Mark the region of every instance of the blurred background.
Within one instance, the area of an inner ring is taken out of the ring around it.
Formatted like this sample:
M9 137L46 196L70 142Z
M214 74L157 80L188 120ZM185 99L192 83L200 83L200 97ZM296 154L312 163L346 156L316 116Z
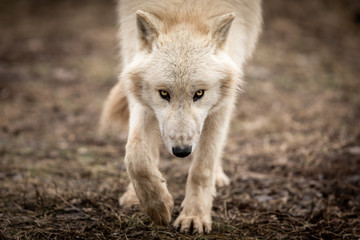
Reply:
M360 0L309 0L297 1L273 0L264 2L264 27L254 58L246 67L246 90L239 98L224 156L224 167L233 182L229 188L218 189L213 212L213 231L207 239L256 239L297 239L360 239L360 10ZM47 238L72 239L76 237L86 239L191 239L189 235L180 234L170 227L152 226L150 220L137 208L128 210L118 207L118 198L125 189L128 182L123 162L126 132L102 140L96 135L101 107L108 92L115 83L118 75L118 51L116 39L116 23L115 0L51 0L1 0L0 5L0 239L22 238L41 239ZM161 166L176 204L174 219L178 214L184 191L189 161L173 158L164 151Z

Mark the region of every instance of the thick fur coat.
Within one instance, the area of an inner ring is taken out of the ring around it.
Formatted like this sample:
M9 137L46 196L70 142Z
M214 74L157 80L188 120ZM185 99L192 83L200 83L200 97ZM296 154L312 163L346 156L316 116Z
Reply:
M126 193L120 198L120 205L129 206L139 203L156 224L170 224L173 205L173 200L167 189L166 182L158 169L159 155L159 146L162 141L169 152L178 157L187 157L190 153L193 157L186 186L186 195L182 205L182 211L172 225L183 232L188 232L191 225L196 233L211 232L211 212L213 196L216 194L215 185L222 186L229 184L229 179L222 170L221 157L237 93L243 82L243 64L252 56L261 28L261 0L126 0L122 0L118 4L119 22L119 35L122 63L121 75L118 82L111 91L105 103L101 120L102 130L117 125L128 126L129 131L125 162L131 182Z

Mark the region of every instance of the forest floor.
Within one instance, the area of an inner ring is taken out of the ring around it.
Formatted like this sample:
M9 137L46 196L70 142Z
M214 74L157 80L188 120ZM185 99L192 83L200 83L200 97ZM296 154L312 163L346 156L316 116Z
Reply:
M231 179L231 186L218 189L213 208L213 231L206 235L181 234L170 226L163 227L154 225L140 209L124 210L118 204L118 198L125 191L128 181L123 161L126 132L104 139L97 136L98 121L104 99L117 80L118 70L117 66L116 19L114 1L86 1L4 0L0 5L0 239L360 239L360 7L357 1L317 1L305 0L301 2L280 0L264 1L264 28L254 58L246 67L246 89L239 97L224 155L224 169ZM177 159L162 151L161 170L167 180L169 189L175 200L174 220L177 216L184 196L185 183L190 160Z

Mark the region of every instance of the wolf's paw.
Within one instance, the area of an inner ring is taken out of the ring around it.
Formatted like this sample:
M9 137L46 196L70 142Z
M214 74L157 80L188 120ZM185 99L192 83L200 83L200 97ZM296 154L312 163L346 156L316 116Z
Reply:
M132 206L136 206L140 205L140 203L136 194L133 188L129 189L119 198L119 202L120 206L124 207L125 208L131 208Z
M216 186L221 187L229 186L230 184L230 180L228 176L222 171L217 171L216 176Z
M192 228L192 233L196 234L196 233L200 234L205 233L210 233L211 229L211 218L210 216L196 215L187 215L182 212L181 213L174 223L173 225L176 229L180 229L180 232L185 233L191 233L191 226Z
M157 224L161 225L165 225L169 224L171 220L171 216L174 206L174 204L172 196L167 192L164 192L161 197L159 196L145 202L142 205L145 211L153 221Z

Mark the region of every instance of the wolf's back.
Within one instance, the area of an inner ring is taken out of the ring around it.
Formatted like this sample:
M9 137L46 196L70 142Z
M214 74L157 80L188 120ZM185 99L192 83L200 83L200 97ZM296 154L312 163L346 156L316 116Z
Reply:
M169 0L120 0L118 6L119 22L120 28L119 33L119 37L121 49L121 57L124 65L128 64L134 56L136 51L137 34L136 25L136 17L135 12L138 10L146 11L152 13L156 16L161 19L165 26L185 22L192 24L203 24L208 22L211 18L225 13L234 12L236 16L229 33L228 40L228 48L229 54L237 64L241 67L244 62L252 55L259 34L261 30L262 19L261 14L261 0Z

